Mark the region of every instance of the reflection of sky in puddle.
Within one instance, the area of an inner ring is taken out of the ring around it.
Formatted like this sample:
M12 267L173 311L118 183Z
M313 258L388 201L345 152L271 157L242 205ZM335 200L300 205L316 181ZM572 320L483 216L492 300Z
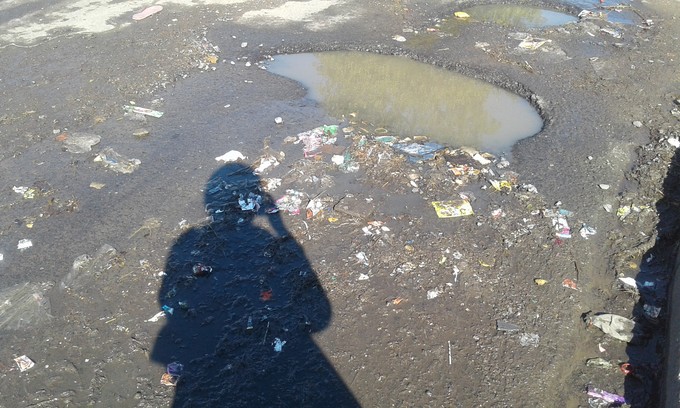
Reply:
M537 134L542 127L542 119L527 101L514 94L484 82L406 58L355 52L327 52L314 54L279 55L268 66L269 71L299 82L308 90L308 97L317 101L333 116L340 117L356 111L359 119L372 123L377 127L384 127L401 136L425 135L438 142L454 146L466 145L497 153L508 150L516 141Z
M527 28L536 28L562 25L577 21L577 17L566 14L532 7L505 5L480 5L464 10L470 15L472 19L492 22L504 26L513 26Z

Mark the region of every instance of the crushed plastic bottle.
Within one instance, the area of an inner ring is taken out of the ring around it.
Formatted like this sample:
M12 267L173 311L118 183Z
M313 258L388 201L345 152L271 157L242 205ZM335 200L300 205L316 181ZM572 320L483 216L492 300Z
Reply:
M106 148L97 155L94 160L96 162L102 162L104 166L112 170L120 173L127 174L134 172L138 168L141 163L141 161L137 159L130 159L123 156L116 152L111 148Z

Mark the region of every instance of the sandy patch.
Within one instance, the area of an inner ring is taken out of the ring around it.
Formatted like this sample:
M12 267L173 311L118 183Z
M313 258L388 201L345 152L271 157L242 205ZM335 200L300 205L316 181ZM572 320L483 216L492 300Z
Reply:
M119 27L110 21L128 15L131 21L122 26L132 23L131 16L149 6L155 4L164 5L168 9L172 9L172 5L188 6L207 5L226 5L243 3L248 0L162 0L155 2L144 0L131 0L123 2L118 2L114 0L76 0L65 5L61 4L51 5L0 25L0 42L5 43L30 44L41 38L63 34L88 33L100 33ZM0 4L0 10L7 9L36 2L32 0L11 0Z
M46 7L0 25L0 43L30 44L39 39L69 34L104 32L133 23L131 16L149 6L154 4L163 5L166 10L172 10L172 6L223 5L245 3L249 0L161 0L154 2L143 0L131 0L123 2L112 0L75 0L67 5L59 4ZM333 6L343 3L339 0L310 0L308 1L288 1L278 7L245 12L239 21L245 23L278 25L294 22L307 22L306 28L314 31L328 28L354 17L350 15L333 15L320 19L319 14ZM9 0L0 4L0 10L35 3L35 0ZM113 22L128 14L131 20L122 24Z
M331 7L342 3L336 0L321 0L319 1L289 1L276 8L251 11L244 13L239 21L243 23L253 22L262 24L273 25L280 25L293 22L308 22L307 28L313 30L323 29L351 18L348 16L335 16L327 18L325 22L315 21L319 14L327 10Z

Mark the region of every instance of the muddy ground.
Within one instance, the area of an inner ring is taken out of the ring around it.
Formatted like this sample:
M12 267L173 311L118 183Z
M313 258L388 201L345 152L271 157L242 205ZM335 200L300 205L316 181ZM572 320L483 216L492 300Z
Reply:
M133 407L186 406L588 406L587 384L625 396L632 406L658 406L666 315L663 293L675 238L675 139L680 138L678 58L678 1L631 3L641 20L624 26L590 18L568 26L536 30L533 36L552 40L535 51L520 51L510 34L521 30L472 21L444 29L462 5L448 2L415 3L411 1L340 3L307 17L280 25L242 19L244 14L266 6L255 4L172 6L136 24L97 33L56 32L35 42L1 44L0 168L2 173L0 243L3 302L1 319L0 384L3 407L129 406ZM467 74L513 91L531 101L546 122L540 134L521 141L504 157L482 164L457 146L449 146L428 159L410 158L378 139L390 125L328 116L296 83L259 69L260 62L275 54L329 50L354 50L399 55ZM609 312L636 319L644 337L630 346L581 321L585 312ZM620 289L616 277L653 276L660 315L646 320L637 295ZM323 125L338 125L336 142L306 157L296 135ZM142 163L132 173L119 173L93 159L106 147ZM462 193L470 202L475 215L438 219L431 202L460 199ZM289 189L301 192L301 214L268 211ZM74 153L64 150L80 131L102 137L90 152ZM552 212L567 209L572 238L556 237ZM122 107L131 103L164 112L162 118L126 116ZM161 384L161 377L173 360L185 366L176 387ZM258 211L242 211L237 195L253 192L263 198ZM235 149L248 158L225 167L214 158ZM258 166L271 155L280 163L254 176L244 165ZM21 373L13 359L26 354L36 365ZM324 210L308 218L305 207L310 199L319 199ZM551 2L542 6L576 14L581 8ZM354 166L336 166L330 159L339 152ZM611 367L586 366L586 360L600 356ZM618 364L631 361L635 375L624 376ZM598 231L586 239L578 233L583 223ZM149 322L165 305L174 313ZM266 190L266 180L279 177L281 186ZM18 250L20 240L30 240L32 246ZM600 28L620 30L621 39ZM572 279L576 289L563 286L564 279ZM506 181L498 191L491 181Z

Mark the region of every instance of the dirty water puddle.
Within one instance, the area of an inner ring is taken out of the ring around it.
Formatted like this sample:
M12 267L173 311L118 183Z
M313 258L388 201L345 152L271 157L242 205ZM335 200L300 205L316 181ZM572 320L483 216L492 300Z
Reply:
M563 25L571 23L577 22L577 18L568 14L532 7L509 5L478 5L465 10L472 19L481 21L492 22L499 25L520 27L528 29Z
M495 153L507 151L517 141L536 134L542 129L542 119L528 101L512 93L482 81L402 57L355 52L327 52L276 56L266 67L270 72L289 78L301 83L308 90L308 97L320 103L331 115L339 118L350 113L356 113L358 119L389 130L399 136L422 135L440 143L456 146L466 145Z

